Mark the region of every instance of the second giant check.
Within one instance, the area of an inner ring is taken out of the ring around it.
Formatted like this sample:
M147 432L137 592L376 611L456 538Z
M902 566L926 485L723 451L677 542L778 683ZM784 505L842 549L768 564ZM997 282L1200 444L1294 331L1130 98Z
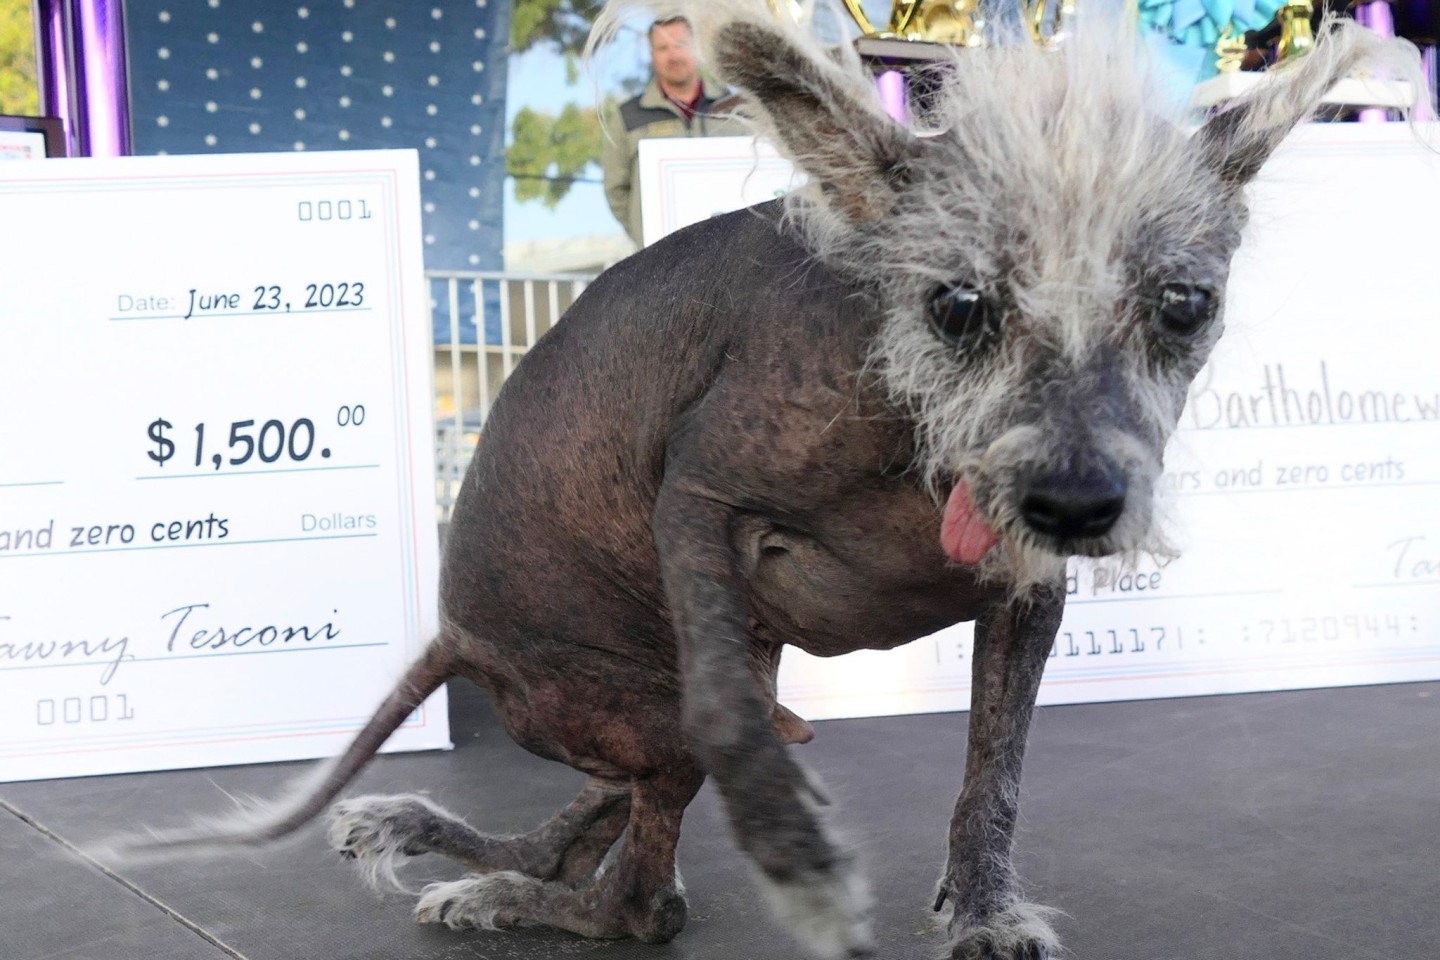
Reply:
M1160 511L1182 558L1125 565L1112 560L1071 564L1065 615L1040 694L1041 703L1065 703L1440 679L1440 319L1435 277L1436 224L1440 224L1440 161L1405 124L1327 124L1304 128L1281 149L1251 189L1252 224L1233 264L1224 338L1196 383L1166 456ZM809 718L957 710L969 707L971 628L967 624L888 653L862 653L828 662L788 652L779 683L782 700ZM1421 135L1440 143L1440 128L1430 126Z

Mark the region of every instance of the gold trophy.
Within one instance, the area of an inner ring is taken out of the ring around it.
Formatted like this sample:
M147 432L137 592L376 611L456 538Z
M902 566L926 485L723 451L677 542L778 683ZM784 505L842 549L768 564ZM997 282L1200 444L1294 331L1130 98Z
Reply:
M938 50L924 50L920 47L906 48L905 44L932 45L939 47L973 47L985 45L985 22L979 11L980 0L893 0L889 19L882 28L871 21L858 0L843 0L846 10L861 32L857 47L864 58L923 61L939 59ZM1041 46L1052 46L1062 41L1065 28L1074 15L1077 0L1020 0L1023 20L1033 40ZM769 0L769 6L776 15L800 21L803 9L797 0Z
M982 0L893 0L888 22L880 29L871 21L858 0L843 0L846 10L862 34L855 42L856 51L876 74L885 111L902 122L911 122L913 109L923 115L935 80L926 80L913 71L923 70L925 64L947 59L952 48L985 46L985 22L978 9ZM1039 45L1050 48L1063 42L1066 26L1075 13L1077 0L1020 0L1021 12L1030 36ZM805 11L798 0L767 0L774 15L801 23ZM912 89L910 77L916 80Z
M871 21L858 0L843 0L846 10L861 33L854 44L860 56L878 72L908 69L925 63L943 59L951 47L974 47L984 44L984 22L978 11L980 0L893 0L888 21L881 27ZM794 3L796 0L770 0L774 3Z
M1276 15L1281 24L1282 34L1277 49L1277 60L1283 60L1290 57L1304 55L1314 47L1314 39L1310 22L1314 11L1312 0L1292 0L1277 11Z
M978 16L978 0L894 0L890 19L884 30L878 30L871 22L857 0L844 0L846 8L865 37L927 42L964 46L975 46L982 42L983 23Z

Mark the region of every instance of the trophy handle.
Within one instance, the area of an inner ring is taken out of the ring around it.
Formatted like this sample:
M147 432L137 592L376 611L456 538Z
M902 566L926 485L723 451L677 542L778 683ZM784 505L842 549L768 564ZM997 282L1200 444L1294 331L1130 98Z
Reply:
M1075 15L1076 0L1058 0L1052 14L1049 0L1023 0L1022 7L1029 15L1027 26L1035 43L1048 48L1059 42L1065 31L1067 25ZM1046 33L1047 22L1050 29L1049 36ZM1127 2L1127 11L1133 5ZM1138 3L1133 7L1138 11Z
M892 28L894 33L902 37L906 35L921 6L923 0L896 0L895 9L892 15Z
M844 0L845 7L862 31L867 36L875 36L878 32L868 18L857 0ZM918 0L914 0L917 4Z
M1038 0L1030 10L1031 18L1028 25L1033 39L1038 43L1044 41L1043 28L1047 14L1048 0Z

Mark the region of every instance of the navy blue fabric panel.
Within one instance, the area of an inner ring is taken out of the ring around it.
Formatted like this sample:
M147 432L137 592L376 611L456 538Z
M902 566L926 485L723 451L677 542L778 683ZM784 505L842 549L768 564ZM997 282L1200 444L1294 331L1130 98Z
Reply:
M133 119L137 154L184 154L414 147L420 152L427 270L502 268L506 53L512 0L132 0L126 4Z

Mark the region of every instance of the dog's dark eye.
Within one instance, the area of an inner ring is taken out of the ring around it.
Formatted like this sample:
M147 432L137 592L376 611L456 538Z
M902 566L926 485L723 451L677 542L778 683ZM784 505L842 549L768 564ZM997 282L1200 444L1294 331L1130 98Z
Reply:
M1176 336L1185 337L1193 336L1214 316L1216 308L1215 299L1211 291L1205 288L1181 284L1169 284L1162 289L1158 303L1158 320L1163 329Z
M962 285L940 288L931 299L928 318L931 329L945 343L959 350L970 350L999 334L999 316L990 303L973 287Z

